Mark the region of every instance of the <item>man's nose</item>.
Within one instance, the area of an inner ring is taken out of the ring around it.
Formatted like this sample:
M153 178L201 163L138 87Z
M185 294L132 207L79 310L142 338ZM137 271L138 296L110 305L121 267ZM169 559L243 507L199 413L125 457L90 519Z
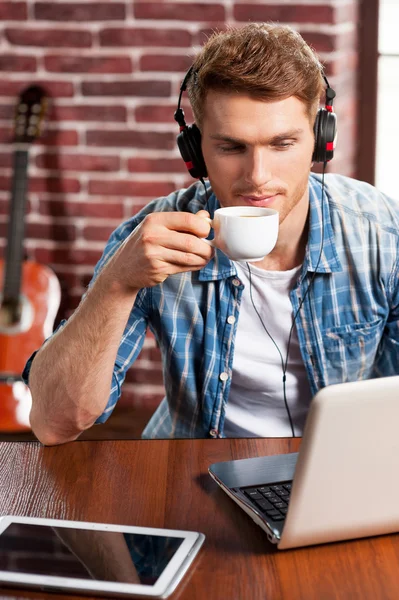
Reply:
M245 180L255 188L260 189L272 179L271 164L266 148L255 148L252 153L249 153Z

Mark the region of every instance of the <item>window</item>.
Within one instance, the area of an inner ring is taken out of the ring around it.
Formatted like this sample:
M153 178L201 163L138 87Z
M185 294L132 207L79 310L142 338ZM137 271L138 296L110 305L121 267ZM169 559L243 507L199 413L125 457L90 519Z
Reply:
M390 196L399 200L399 119L398 115L399 107L399 35L398 31L399 15L399 0L380 0L379 15L378 99L377 120L376 179L376 187Z

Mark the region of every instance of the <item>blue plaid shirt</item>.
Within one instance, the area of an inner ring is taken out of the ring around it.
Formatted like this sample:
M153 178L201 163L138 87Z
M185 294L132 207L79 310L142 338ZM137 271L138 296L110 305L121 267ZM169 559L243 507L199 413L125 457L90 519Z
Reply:
M299 343L312 394L326 385L369 378L399 374L399 204L368 184L333 174L326 175L323 215L321 175L309 174L310 215L309 237L302 269L290 296L294 315L297 310L317 266L324 228L323 252L313 282L296 320ZM126 372L137 357L142 347L148 327L153 331L162 353L164 380L166 395L143 432L144 438L223 437L225 412L232 376L235 337L244 286L237 277L235 265L218 249L213 258L202 270L169 276L162 284L140 290L119 346L108 404L98 423L106 421L118 400ZM203 187L198 181L190 187L151 202L137 215L124 223L112 234L94 273L92 283L103 266L124 240L146 215L155 211L187 211L195 213L205 207L206 201ZM219 203L210 189L209 209L212 216Z

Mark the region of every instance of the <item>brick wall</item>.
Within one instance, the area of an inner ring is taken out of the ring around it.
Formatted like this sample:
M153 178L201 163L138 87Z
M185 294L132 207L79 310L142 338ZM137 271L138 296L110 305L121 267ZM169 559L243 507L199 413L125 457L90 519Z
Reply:
M234 0L175 1L125 0L61 2L57 0L2 1L0 7L0 248L4 248L11 175L13 112L18 94L26 85L36 82L44 86L52 100L43 137L30 150L30 175L26 247L30 258L51 265L62 283L63 301L57 321L76 307L111 231L123 220L134 214L151 199L192 182L175 148L176 124L173 119L180 82L191 61L191 57L213 29L249 21L277 20L294 26L318 52L325 65L331 84L337 91L336 110L339 120L338 149L329 170L355 175L357 80L357 18L358 0L311 0L278 2ZM142 354L127 376L122 402L155 407L163 393L159 353L150 335Z

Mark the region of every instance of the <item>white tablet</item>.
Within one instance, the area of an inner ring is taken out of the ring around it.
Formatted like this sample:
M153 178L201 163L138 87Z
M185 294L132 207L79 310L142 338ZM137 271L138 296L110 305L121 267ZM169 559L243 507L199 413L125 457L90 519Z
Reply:
M57 592L126 597L167 598L177 586L195 557L205 538L201 533L176 530L159 529L29 517L0 516L0 585L36 588Z

